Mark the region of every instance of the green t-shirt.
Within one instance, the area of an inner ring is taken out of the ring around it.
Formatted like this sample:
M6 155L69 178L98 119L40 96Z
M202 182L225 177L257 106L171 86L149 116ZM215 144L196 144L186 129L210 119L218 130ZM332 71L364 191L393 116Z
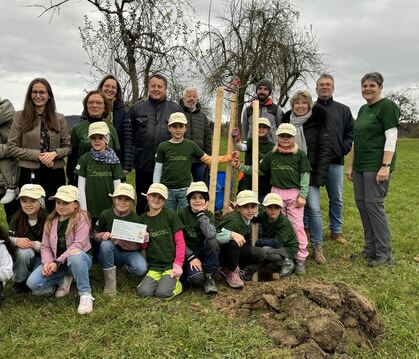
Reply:
M277 248L284 247L288 254L290 259L293 259L298 251L299 245L297 240L291 223L288 218L284 214L280 214L278 218L275 222L271 223L266 213L263 212L258 214L258 216L253 219L252 218L252 222L261 223L262 229L262 238L267 239L272 239L277 243L269 243L270 246ZM264 246L263 239L261 243L263 247Z
M114 191L113 181L123 178L125 176L121 164L106 164L102 162L95 161L89 152L81 156L79 160L74 173L78 175L86 178L86 185L85 189L87 206L87 210L93 218L97 218L104 209L109 209L112 205L112 198L108 195Z
M240 213L235 211L236 212L231 212L229 213L220 221L218 226L220 230L224 228L228 230L236 232L240 234L244 237L245 237L246 241L250 241L250 223L248 224L247 225Z
M300 188L300 184L301 174L305 172L310 172L311 169L308 158L302 150L298 150L298 153L288 153L286 154L278 152L268 152L263 158L259 165L259 170L263 173L270 173L270 184L281 189Z
M197 250L200 244L206 239L201 229L196 213L193 213L189 206L179 210L178 215L184 227L183 231L185 242L187 247L193 251ZM215 225L215 220L214 216L209 210L205 211L205 215L209 218L210 224Z
M270 178L269 174L267 175L263 175L259 176L259 189L258 193L263 196L271 192ZM262 159L265 154L271 151L275 145L274 143L269 141L268 143L262 143L264 144L259 143L259 159ZM245 153L245 165L252 165L252 138L248 138L245 142L247 146L247 150ZM252 175L245 174L243 180L242 189L252 190Z
M181 143L174 143L167 141L162 142L158 147L156 155L156 162L163 163L161 183L172 189L185 188L189 186L192 181L191 168L192 158L201 159L205 153L196 143L188 139L184 139Z
M383 162L383 158L385 141L385 131L391 128L397 127L399 124L400 111L396 104L388 99L384 98L379 101L371 105L366 104L361 107L354 125L354 154L353 171L377 172L380 168ZM391 170L395 170L396 156L394 153L391 165Z
M77 154L77 158L80 158L84 154L90 151L91 145L90 139L88 137L88 128L91 123L87 120L82 120L73 127L71 131L71 139L72 151L75 151ZM108 147L116 151L120 151L120 145L118 137L116 130L113 126L108 124L110 133L110 139Z
M66 220L58 222L57 231L57 236L58 240L57 245L57 258L63 254L67 249L66 239L66 235L65 235L69 222L69 218L66 219Z
M179 219L178 215L172 209L163 208L159 214L153 217L148 216L146 212L140 215L140 223L147 225L147 231L150 237L148 246L146 252L147 261L150 270L161 271L172 269L176 254L176 248L174 240L174 234L179 230L183 228L182 224Z

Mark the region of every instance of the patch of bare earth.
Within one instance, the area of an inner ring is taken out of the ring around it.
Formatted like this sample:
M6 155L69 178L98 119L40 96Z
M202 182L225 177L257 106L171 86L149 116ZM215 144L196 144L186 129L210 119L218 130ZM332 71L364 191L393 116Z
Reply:
M267 334L279 347L291 348L296 358L316 359L327 358L349 358L346 352L349 344L355 344L360 347L372 348L374 343L384 332L384 324L370 300L344 283L336 283L330 284L320 280L310 280L304 283L298 284L291 279L265 283L248 283L242 291L220 293L213 300L213 305L227 315L241 317L256 316L262 325L266 328Z

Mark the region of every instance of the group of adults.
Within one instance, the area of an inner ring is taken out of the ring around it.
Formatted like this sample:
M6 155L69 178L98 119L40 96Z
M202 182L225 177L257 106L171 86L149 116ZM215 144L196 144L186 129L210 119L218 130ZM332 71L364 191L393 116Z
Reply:
M353 148L347 167L348 177L354 181L355 198L364 228L365 247L361 253L372 265L389 264L392 260L389 229L384 207L384 199L386 195L391 172L394 168L399 110L393 102L382 97L383 77L376 72L365 75L361 81L362 95L367 103L360 109L357 121L353 120L350 108L333 99L334 79L330 74L322 74L316 83L317 100L314 104L309 92L301 90L291 103L291 110L284 114L279 106L272 102L272 83L264 78L256 86L256 97L259 101L259 116L268 118L271 123L271 140L276 143L276 128L282 122L289 122L296 126L298 143L309 157L311 168L310 187L305 224L313 245L317 250L316 260L321 264L325 260L322 252L323 238L323 227L320 206L320 187L325 185L329 199L329 226L332 239L338 242L347 243L342 234L343 207L344 158ZM111 136L109 146L115 150L126 174L136 169L137 213L143 213L147 205L145 197L139 195L146 192L153 180L154 159L158 144L169 139L168 122L169 116L175 112L184 112L188 120L187 136L197 143L206 153L211 154L211 137L210 122L200 106L197 88L186 88L179 104L167 99L167 78L157 73L148 79L148 97L138 102L129 110L124 106L121 87L117 79L111 75L106 76L95 90L88 92L83 101L83 111L80 121L69 131L64 116L56 112L54 94L48 81L42 78L35 78L28 86L22 111L15 112L7 140L6 150L0 152L0 158L16 158L20 170L19 187L26 183L37 183L43 186L48 199L67 179L70 184L75 184L74 169L80 156L89 151L90 146L87 136L88 127L92 122L105 121L109 126ZM250 138L253 106L249 105L242 113L243 135ZM193 181L205 180L206 167L200 163L193 163ZM13 202L5 206L8 219L14 210ZM6 190L7 186L0 175L1 191ZM47 208L52 209L52 202L47 204ZM68 156L66 174L64 170Z

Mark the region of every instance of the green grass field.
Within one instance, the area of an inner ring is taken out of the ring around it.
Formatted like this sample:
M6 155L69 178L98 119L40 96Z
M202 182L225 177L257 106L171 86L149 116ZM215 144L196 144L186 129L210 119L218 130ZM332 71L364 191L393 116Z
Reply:
M76 313L78 298L75 292L60 300L53 298L38 298L31 295L12 296L9 284L6 288L6 299L0 311L0 358L11 358L193 358L286 358L290 355L288 351L277 348L255 318L237 319L229 318L212 307L210 300L198 291L188 291L171 301L161 301L154 299L141 299L136 296L134 290L139 281L118 271L118 295L112 298L102 295L103 282L100 268L96 265L91 272L94 300L94 312L84 317ZM419 229L419 219L417 187L419 176L416 167L419 162L419 140L399 140L397 170L394 174L386 203L391 228L394 253L397 260L397 266L371 269L361 260L352 262L347 259L350 253L361 249L363 243L361 222L353 198L352 183L345 183L344 208L344 234L351 243L345 246L325 241L326 266L318 266L310 259L307 263L308 274L297 281L303 281L307 278L322 278L330 282L339 281L345 282L366 295L375 303L386 327L385 337L371 350L351 348L351 358L419 358L419 264L413 261L413 257L419 255L418 237ZM326 218L327 207L323 204L325 228L329 228ZM219 284L220 291L232 291L223 284ZM3 212L1 222L5 223ZM328 197L323 193L323 201Z

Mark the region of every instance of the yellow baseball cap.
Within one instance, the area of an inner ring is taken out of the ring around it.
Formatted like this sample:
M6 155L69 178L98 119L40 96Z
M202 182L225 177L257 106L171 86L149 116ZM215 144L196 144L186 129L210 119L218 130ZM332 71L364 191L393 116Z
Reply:
M237 196L237 205L240 206L242 206L251 203L255 204L259 204L258 198L256 193L250 190L244 190L240 192L239 192Z
M67 202L80 201L79 191L77 187L70 185L66 185L59 187L55 195L48 198L51 200L54 199L60 199L63 201Z
M155 193L159 194L165 199L169 198L168 197L168 191L167 187L163 184L159 183L155 183L151 184L147 192L147 194L151 194Z
M26 184L21 187L20 192L17 198L26 197L28 197L34 199L38 199L46 196L45 189L44 191L43 187L38 184Z
M130 198L135 201L136 194L133 186L127 183L120 183L116 188L113 194L109 194L110 197L125 196Z
M96 121L98 122L94 122L89 125L88 134L87 138L88 137L89 137L96 134L97 135L103 135L105 136L109 134L110 133L108 125L103 121Z
M258 125L264 125L270 128L272 127L271 123L270 123L269 119L262 117L260 117L258 121Z
M168 123L169 126L175 123L179 123L187 125L187 119L184 113L179 112L175 112L170 115Z
M187 191L187 195L194 192L208 193L208 189L206 185L203 181L200 181L196 182L192 182L188 188Z
M276 133L277 136L281 134L288 134L295 137L296 135L296 130L295 126L289 123L283 123L279 125L277 130Z
M263 206L277 205L283 208L283 200L280 195L279 195L276 193L270 193L265 196L262 205L263 203Z

